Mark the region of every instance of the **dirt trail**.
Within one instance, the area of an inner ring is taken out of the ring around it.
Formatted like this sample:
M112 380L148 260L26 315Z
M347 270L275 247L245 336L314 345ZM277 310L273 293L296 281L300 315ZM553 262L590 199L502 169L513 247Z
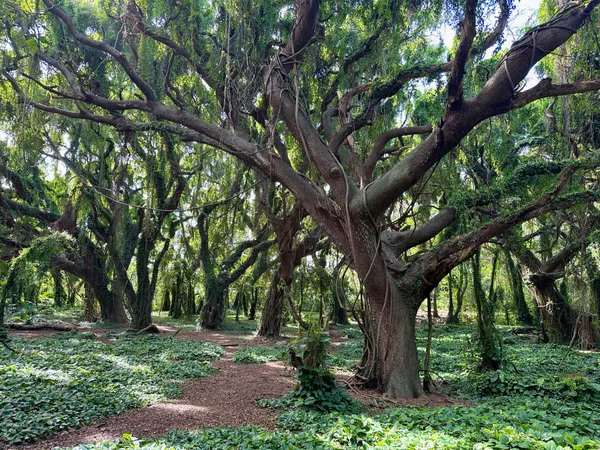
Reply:
M117 440L127 433L137 437L159 437L175 429L195 430L223 426L237 427L254 424L270 429L275 429L277 410L256 407L256 399L279 397L289 392L294 384L292 373L285 369L281 362L243 365L233 363L232 356L237 350L246 346L271 345L276 343L245 335L235 335L204 331L181 331L165 326L159 326L162 336L173 336L177 339L211 342L221 345L225 350L224 356L212 365L219 371L207 377L182 383L183 397L128 412L122 415L106 417L78 429L67 430L42 440L24 445L9 447L14 450L47 450L56 447L64 447L104 440ZM440 394L427 395L418 399L391 401L372 390L353 390L349 392L365 406L369 413L380 413L387 407L418 405L429 407L447 406L458 403L467 404ZM13 335L25 338L39 338L53 333L45 331L30 332L12 332ZM347 340L332 329L331 333L334 344ZM100 336L104 331L119 331L114 329L94 329L95 336L104 341ZM337 375L340 382L348 379L348 375Z
M216 343L223 346L226 352L224 356L212 365L219 371L205 378L183 382L183 397L174 399L145 408L131 411L119 416L105 417L79 429L66 430L49 438L25 445L11 447L20 450L47 450L57 446L71 446L101 440L117 440L126 432L138 437L150 436L155 437L163 435L174 429L183 429L192 430L223 426L237 427L252 424L271 429L275 427L276 410L256 407L256 399L279 397L290 391L293 385L293 377L284 367L281 362L262 364L243 365L233 363L232 358L233 353L240 348L250 345L270 345L262 341L239 336L208 332L180 331L175 339L195 340ZM176 330L168 327L158 327L168 335L174 334Z

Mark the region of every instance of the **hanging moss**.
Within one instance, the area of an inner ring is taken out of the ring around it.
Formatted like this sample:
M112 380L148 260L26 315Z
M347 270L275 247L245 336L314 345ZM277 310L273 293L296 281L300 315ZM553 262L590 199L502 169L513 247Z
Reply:
M15 301L19 301L30 293L32 288L36 287L41 274L49 269L50 261L51 256L59 254L72 248L73 239L65 233L53 233L34 240L29 248L24 249L12 262L9 268L5 284L0 293L0 299L6 303L10 300Z

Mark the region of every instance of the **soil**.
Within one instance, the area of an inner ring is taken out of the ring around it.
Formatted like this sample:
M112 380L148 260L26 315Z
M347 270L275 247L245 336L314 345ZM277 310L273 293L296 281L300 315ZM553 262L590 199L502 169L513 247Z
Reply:
M237 364L232 361L232 354L244 346L275 345L275 341L266 341L261 338L204 331L181 331L165 326L159 326L161 334L174 335L176 339L195 340L216 343L223 346L226 354L212 365L218 371L208 377L182 383L184 396L117 416L106 417L78 429L71 429L35 442L8 448L18 450L32 450L71 446L102 440L119 440L125 432L137 437L158 437L176 429L194 430L222 426L238 427L253 424L271 430L276 428L276 410L256 407L256 399L279 397L290 391L294 383L294 374L280 362L261 364ZM350 393L374 413L381 412L383 408L417 404L429 406L446 406L455 402L451 399L441 395L429 395L421 399L396 402L385 398L375 391L350 389ZM51 333L44 331L28 331L10 333L25 338L44 337ZM98 336L105 330L94 330Z

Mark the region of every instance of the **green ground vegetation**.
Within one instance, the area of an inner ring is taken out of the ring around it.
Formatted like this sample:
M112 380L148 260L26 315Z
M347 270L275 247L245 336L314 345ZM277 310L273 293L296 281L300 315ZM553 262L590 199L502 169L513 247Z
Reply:
M270 431L257 427L228 428L222 427L194 432L174 431L159 439L145 440L126 435L120 442L105 442L76 447L93 450L142 448L167 450L172 449L354 449L377 448L418 449L492 449L579 450L600 448L600 424L596 418L600 403L600 358L597 353L580 351L563 346L542 344L514 335L508 327L500 330L504 358L502 370L481 373L476 371L477 348L474 328L469 326L435 327L432 343L432 375L439 390L452 396L449 405L434 408L420 407L388 408L381 414L355 413L322 413L304 408L284 409L278 416L279 430ZM335 346L328 358L329 365L341 369L348 369L360 359L361 339L351 339ZM423 353L426 340L425 330L417 329L419 350Z
M123 413L129 409L142 407L182 394L179 381L187 379L204 377L211 373L210 361L217 359L223 354L222 347L213 344L154 337L121 337L110 343L99 342L91 333L72 332L42 339L30 340L15 339L10 343L18 353L0 352L0 444L13 444L37 439L67 428L77 427L103 416Z

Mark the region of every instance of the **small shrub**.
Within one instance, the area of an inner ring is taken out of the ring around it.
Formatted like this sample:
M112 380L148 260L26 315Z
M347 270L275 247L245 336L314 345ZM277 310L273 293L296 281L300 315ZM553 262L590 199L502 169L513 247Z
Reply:
M279 399L273 399L259 400L257 404L263 407L299 407L324 413L336 411L341 412L356 412L360 411L360 405L345 391L339 387L334 376L326 369L327 350L331 345L329 335L314 324L306 334L292 344L296 345L289 347L290 363L298 369L298 383L294 388L292 392Z

